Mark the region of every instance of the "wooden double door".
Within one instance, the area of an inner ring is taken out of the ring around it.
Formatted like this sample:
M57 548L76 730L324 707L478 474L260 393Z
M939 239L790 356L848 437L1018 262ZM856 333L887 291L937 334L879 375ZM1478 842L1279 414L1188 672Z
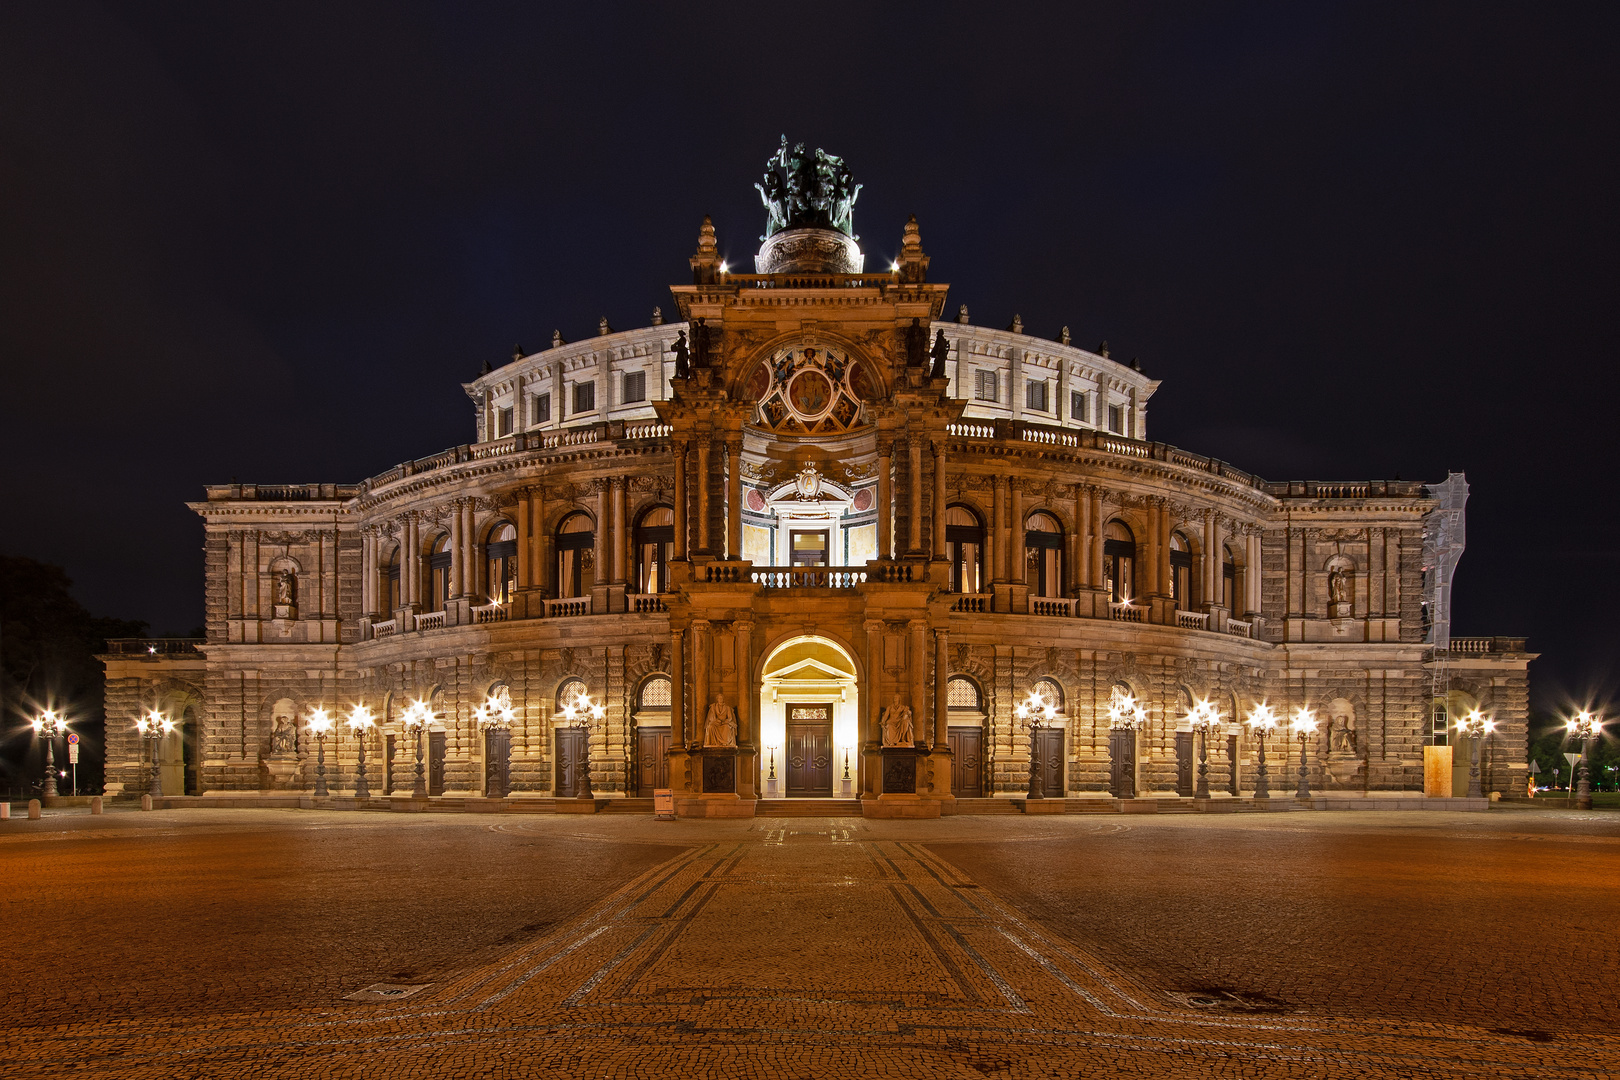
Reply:
M948 746L952 755L952 793L959 798L983 798L983 751L984 733L982 727L976 726L952 726L948 728Z
M669 754L671 747L671 728L667 726L656 727L649 726L636 728L636 751L637 793L639 797L652 798L656 790L669 789Z
M832 740L832 704L788 704L786 708L786 749L784 755L786 779L786 796L791 797L830 797L833 792L835 758Z
M559 798L570 798L578 795L578 785L581 770L587 767L587 732L578 727L558 727L555 732L556 745L555 764L555 796Z

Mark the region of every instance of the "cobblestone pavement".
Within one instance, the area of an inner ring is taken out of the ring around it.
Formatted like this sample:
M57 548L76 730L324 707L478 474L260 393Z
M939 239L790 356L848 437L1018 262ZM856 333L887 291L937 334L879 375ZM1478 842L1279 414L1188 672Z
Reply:
M0 1055L4 1076L510 1077L1563 1076L1616 1075L1614 924L1620 912L1620 819L1602 815L1307 814L1247 819L958 818L916 823L831 818L659 823L633 817L390 816L317 812L191 810L0 825L0 916L12 930ZM349 997L376 982L404 990Z

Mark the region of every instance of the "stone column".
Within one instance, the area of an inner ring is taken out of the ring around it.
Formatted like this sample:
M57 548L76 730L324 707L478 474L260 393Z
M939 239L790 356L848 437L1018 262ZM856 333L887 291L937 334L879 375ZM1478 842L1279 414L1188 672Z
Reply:
M461 499L452 502L450 551L451 557L449 592L451 599L460 598L463 594L463 579L467 569L464 554Z
M407 517L406 530L407 546L406 558L402 560L402 571L408 586L408 604L419 604L422 590L421 573L420 526L418 515L414 512L410 512Z
M1070 583L1070 595L1077 595L1080 590L1092 584L1091 569L1091 549L1093 545L1093 526L1091 518L1091 506L1088 488L1078 483L1075 487L1074 508L1074 543L1070 552L1071 566L1069 573Z
M1007 479L1004 475L997 475L994 480L993 511L992 525L988 537L992 583L1004 583L1008 580L1006 566L1004 533L1006 525Z
M671 693L672 747L677 750L684 749L689 743L685 709L684 633L679 629L671 629Z
M726 540L726 558L733 561L741 559L741 514L742 504L740 462L741 438L728 439L726 444L728 467L726 494L727 525Z
M1089 493L1090 513L1089 517L1090 543L1089 559L1090 575L1089 585L1098 588L1103 587L1105 579L1104 560L1105 529L1101 501L1101 493L1094 489Z
M1147 504L1147 536L1140 567L1142 580L1137 585L1138 595L1152 596L1161 592L1157 577L1159 561L1158 557L1159 525L1161 513L1160 501L1155 497L1150 497Z
M1205 609L1220 604L1222 579L1221 541L1217 513L1212 507L1205 510L1203 577L1201 599Z
M697 473L698 550L706 554L710 554L710 542L709 495L710 479L709 475L710 441L705 438L698 443L697 452Z
M922 444L919 436L913 435L907 438L909 461L909 514L907 534L907 555L922 555Z
M683 439L673 442L674 470L674 533L673 560L682 561L687 559L688 545L687 478L686 474L688 445Z
M948 674L949 670L948 629L938 628L934 630L935 640L934 717L934 747L936 751L948 748Z
M463 592L470 596L477 596L481 591L481 568L479 564L479 546L475 526L475 501L469 498L463 501L463 543L465 548L463 578Z
M593 557L594 561L593 586L606 584L610 579L610 556L609 539L611 531L611 494L609 481L599 479L594 482L596 497L596 518L593 539Z
M737 677L736 710L738 725L737 741L740 745L746 742L752 746L757 742L752 724L753 704L756 698L752 683L752 662L751 657L753 622L739 619L734 625L736 654L735 659Z
M692 677L694 702L691 711L692 718L690 740L692 744L701 746L703 742L703 722L710 701L709 682L709 640L711 624L708 620L694 620L691 625L693 640L693 668Z
M1159 525L1158 572L1159 591L1168 596L1172 593L1170 556L1171 548L1170 540L1173 522L1173 516L1167 503L1161 508Z
M927 652L927 622L923 619L913 619L908 622L910 637L908 652L911 680L910 693L914 722L914 739L919 742L928 743L927 674L928 665Z
M243 536L241 569L242 611L244 620L255 620L259 618L260 609L259 600L259 561L258 546L259 538L257 530L250 530Z
M1247 614L1259 614L1262 609L1262 537L1258 530L1252 530L1246 538L1247 555L1246 560L1246 570Z
M868 685L866 689L867 713L867 726L863 741L881 743L881 718L883 689L882 682L882 634L884 624L879 620L865 620L862 625L867 644L867 675Z
M516 527L517 535L517 589L522 590L528 589L532 586L533 564L533 553L531 549L532 529L532 489L526 487L519 490Z
M1021 585L1027 581L1027 570L1025 564L1025 530L1022 482L1012 478L1009 482L1010 504L1007 541L1007 580Z
M946 538L946 522L947 514L945 469L946 449L945 444L943 440L933 443L933 490L932 545L933 559L943 559L947 557Z
M626 481L624 477L614 477L611 481L612 547L612 584L623 585L626 580L625 538L626 534Z
M877 537L877 559L882 560L891 559L892 518L891 446L880 431L879 435L878 480L877 502L878 506Z
M362 533L361 606L363 615L370 617L373 613L373 597L375 582L375 540L370 530L366 529Z

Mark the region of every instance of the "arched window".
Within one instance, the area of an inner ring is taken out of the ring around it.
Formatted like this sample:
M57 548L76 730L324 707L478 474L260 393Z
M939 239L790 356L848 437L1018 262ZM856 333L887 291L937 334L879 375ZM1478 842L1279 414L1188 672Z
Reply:
M671 709L672 697L672 682L667 676L657 675L646 680L642 685L639 696L638 705L641 710Z
M1234 557L1230 546L1222 544L1222 569L1221 606L1225 608L1229 614L1235 614L1237 575Z
M1035 682L1030 689L1033 694L1038 694L1061 714L1064 707L1064 695L1061 687L1054 678L1044 677Z
M1061 597L1063 590L1062 567L1062 554L1063 538L1061 524L1051 515L1041 511L1028 516L1025 535L1027 582L1036 597Z
M582 512L576 512L567 516L558 527L555 546L558 563L557 578L558 598L587 597L594 582L594 523L588 515Z
M949 679L947 685L947 712L964 711L978 713L983 711L981 697L977 684L968 678L957 676Z
M1195 601L1191 591L1192 571L1192 556L1191 545L1185 536L1177 531L1171 534L1170 550L1171 593L1177 610L1191 610Z
M383 613L390 616L402 606L403 601L401 585L401 566L400 549L396 546L390 556L385 569L386 586L385 591L387 610Z
M587 685L583 680L576 678L570 678L560 685L557 692L556 707L559 712L566 706L572 704L582 695L588 693Z
M433 545L429 559L429 567L431 578L429 598L431 612L444 610L450 595L450 585L452 558L450 534L445 533Z
M980 518L964 505L950 505L946 513L946 529L947 555L951 562L951 590L960 593L976 593L980 591L984 531Z
M495 526L489 534L486 546L488 595L491 602L505 604L510 602L516 589L517 563L517 543L516 530L510 523L502 522Z
M668 591L667 564L672 556L674 528L672 508L659 506L649 509L641 517L634 531L637 591L644 594Z
M1134 558L1135 550L1134 537L1129 528L1118 520L1112 520L1105 525L1103 546L1105 585L1109 600L1115 603L1129 602L1134 596Z

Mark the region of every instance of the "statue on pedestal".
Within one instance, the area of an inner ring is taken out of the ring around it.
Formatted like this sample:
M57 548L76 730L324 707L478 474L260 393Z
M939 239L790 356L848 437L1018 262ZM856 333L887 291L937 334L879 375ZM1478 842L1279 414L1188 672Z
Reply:
M723 693L716 693L706 715L704 729L704 748L727 748L736 746L737 721L734 710L726 702Z
M915 737L912 713L909 707L902 702L900 697L897 693L882 715L883 743L885 747L905 746L910 747L915 745Z
M932 364L929 377L934 378L945 377L949 346L943 331L937 331L931 352Z

